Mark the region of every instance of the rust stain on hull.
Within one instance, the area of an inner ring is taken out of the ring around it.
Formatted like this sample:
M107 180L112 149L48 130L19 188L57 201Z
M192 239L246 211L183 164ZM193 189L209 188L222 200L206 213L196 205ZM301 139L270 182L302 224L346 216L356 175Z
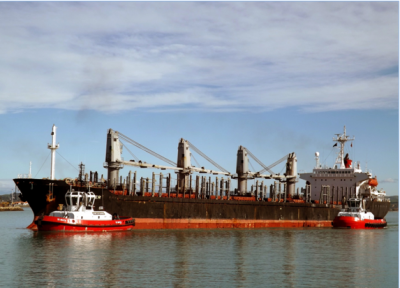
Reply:
M229 219L172 219L136 218L135 223L134 230L139 229L217 229L226 228L230 229L235 228L292 228L312 227L327 228L332 227L331 222L333 221L295 220L251 220Z

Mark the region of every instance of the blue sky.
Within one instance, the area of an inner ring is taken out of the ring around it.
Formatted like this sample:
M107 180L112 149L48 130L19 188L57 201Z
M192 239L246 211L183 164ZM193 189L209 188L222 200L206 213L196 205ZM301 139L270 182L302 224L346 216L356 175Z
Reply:
M33 162L33 176L49 177L49 158L39 171L49 152L45 145L51 141L50 133L53 123L58 127L59 153L76 167L81 160L86 164L86 169L106 174L103 166L107 128L117 130L175 162L178 141L183 136L227 170L234 172L237 148L243 144L268 166L291 151L298 155L299 171L311 171L314 166L314 153L319 150L322 162L333 166L336 150L332 149L334 133L342 133L345 124L348 134L356 136L349 156L377 174L380 185L390 195L398 194L399 143L398 112L398 26L398 2L217 2L188 3L172 2L100 2L70 3L48 2L12 3L2 2L0 6L0 116L2 163L0 167L0 193L8 193L13 187L12 178L29 171L29 161ZM57 154L56 178L76 177L77 171ZM163 164L131 146L131 151L143 161ZM202 167L212 167L195 154ZM152 171L142 169L141 175L148 176ZM275 173L283 169L283 165L275 167ZM130 168L125 168L121 175L126 175ZM255 170L262 169L253 162ZM125 159L132 158L124 152Z

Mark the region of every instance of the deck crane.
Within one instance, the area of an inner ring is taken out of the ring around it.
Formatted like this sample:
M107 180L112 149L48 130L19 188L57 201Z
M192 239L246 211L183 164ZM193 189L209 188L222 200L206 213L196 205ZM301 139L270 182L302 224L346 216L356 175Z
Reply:
M274 179L287 182L288 186L288 192L292 195L294 194L296 178L297 178L297 160L296 156L294 152L286 155L280 159L269 166L268 167L264 164L256 157L244 146L239 146L237 156L237 170L236 168L237 177L236 175L231 178L238 179L238 190L239 194L247 194L247 180L257 178ZM248 156L254 159L257 163L261 165L264 169L258 172L253 172L249 171L248 164ZM276 174L270 169L277 165L287 159L286 169L286 173L283 175ZM265 171L272 173L269 175L261 174Z
M105 160L104 167L108 169L108 182L111 187L118 182L119 174L119 170L125 165L134 166L142 168L152 168L164 170L169 169L178 171L178 181L181 182L179 187L188 187L187 183L189 174L194 172L214 174L220 174L230 176L230 173L208 157L188 141L181 138L178 147L178 152L177 163L164 157L148 148L131 139L120 132L109 129L107 135L106 159ZM120 139L135 146L148 153L169 164L170 166L151 164L139 160L133 154L120 140ZM189 148L189 142L191 147L194 150L219 169L224 171L221 171L195 167L190 164L190 158L191 154ZM126 148L128 152L134 156L135 160L125 161L121 158L122 147Z

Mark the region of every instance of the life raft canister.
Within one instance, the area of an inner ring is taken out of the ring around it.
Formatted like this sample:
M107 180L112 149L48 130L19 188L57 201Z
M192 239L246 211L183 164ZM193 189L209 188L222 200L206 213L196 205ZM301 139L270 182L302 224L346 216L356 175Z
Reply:
M369 179L368 184L368 185L376 187L377 185L378 187L378 182L376 177L374 178Z

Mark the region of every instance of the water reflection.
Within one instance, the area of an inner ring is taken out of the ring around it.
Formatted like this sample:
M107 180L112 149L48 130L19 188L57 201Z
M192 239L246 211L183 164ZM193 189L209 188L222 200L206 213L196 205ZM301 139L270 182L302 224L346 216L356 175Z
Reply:
M245 241L242 229L234 232L233 231L234 247L234 251L235 275L235 282L239 284L239 286L243 284L243 283L246 279L246 274L244 270L244 258L245 256L243 255L244 251L244 245L245 247L244 241Z
M296 241L292 238L294 238L293 233L291 230L285 230L287 231L283 231L283 238L282 236L283 242L284 260L283 269L284 283L291 287L295 286L294 285L293 278L295 277L296 269L295 260L296 250L294 246L294 242Z
M5 276L4 283L12 283L16 287L49 286L120 287L125 286L154 287L234 287L261 286L284 287L313 286L346 287L350 286L371 287L398 287L398 227L396 223L385 230L342 230L306 228L302 229L212 230L149 230L126 232L100 233L35 233L20 229L6 230L0 237L3 242L1 253L9 259L6 265L1 266Z
M175 287L188 287L188 281L190 278L188 277L189 273L188 268L188 262L190 261L189 256L189 245L190 247L189 239L191 235L187 233L181 233L177 232L174 236L175 257L174 266L174 270L173 275L176 280L174 284Z

